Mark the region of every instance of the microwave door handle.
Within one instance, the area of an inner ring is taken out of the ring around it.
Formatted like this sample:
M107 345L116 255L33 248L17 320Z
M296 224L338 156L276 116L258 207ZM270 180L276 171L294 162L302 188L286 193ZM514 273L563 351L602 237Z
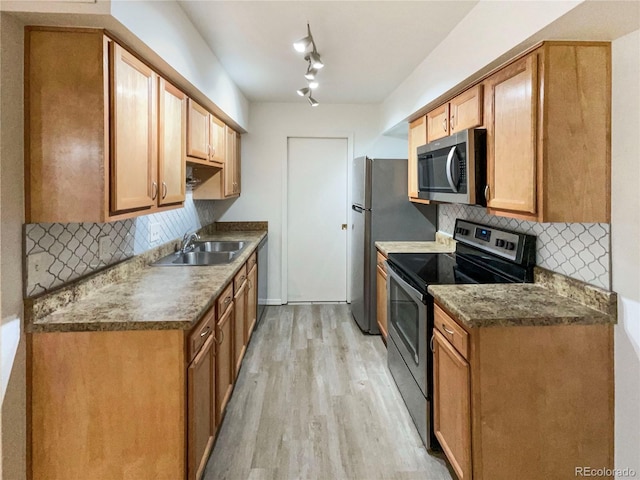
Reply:
M448 182L453 191L457 193L458 192L458 188L453 179L452 165L456 149L456 146L453 146L449 152L447 159L446 169L447 177Z

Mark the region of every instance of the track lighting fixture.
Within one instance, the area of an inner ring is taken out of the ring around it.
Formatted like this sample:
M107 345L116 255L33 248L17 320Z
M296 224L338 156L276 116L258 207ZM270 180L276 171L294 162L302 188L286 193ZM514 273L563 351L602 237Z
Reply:
M308 100L311 106L317 106L319 103L311 95L311 90L316 89L319 85L316 79L317 74L319 69L323 68L324 64L321 59L320 55L317 50L315 42L311 33L309 23L307 23L307 36L293 43L294 49L298 52L305 53L304 59L308 62L306 73L303 75L308 82L308 86L297 90L297 94L300 96L308 96Z

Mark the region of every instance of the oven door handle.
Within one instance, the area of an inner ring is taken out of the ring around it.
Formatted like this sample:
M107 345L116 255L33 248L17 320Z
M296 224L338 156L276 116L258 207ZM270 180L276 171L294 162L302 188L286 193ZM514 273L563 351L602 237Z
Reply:
M453 191L457 193L458 191L458 186L456 185L457 181L454 182L454 174L452 170L453 161L456 151L456 146L453 146L449 152L447 159L446 168L447 179L450 186Z
M387 264L390 268L389 267L387 271L402 288L413 297L422 303L427 304L424 298L424 294L420 292L409 284L403 279L399 276L392 265L388 261Z

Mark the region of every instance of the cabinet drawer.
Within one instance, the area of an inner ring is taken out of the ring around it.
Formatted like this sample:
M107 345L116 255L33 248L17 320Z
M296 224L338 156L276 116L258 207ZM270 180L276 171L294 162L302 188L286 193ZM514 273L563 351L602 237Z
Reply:
M247 261L246 265L246 269L248 273L254 265L255 265L257 260L256 253L255 251L249 258Z
M222 294L218 297L217 304L217 318L221 318L230 306L232 302L233 298L233 283L230 283L225 289Z
M233 283L234 288L234 292L238 292L242 285L246 280L247 276L247 267L245 263L240 269L236 275L235 275Z
M386 261L387 257L385 257L379 250L377 253L377 266L381 269L385 276L386 277L387 272Z
M434 310L434 319L435 327L456 349L465 359L468 359L468 333L461 327L446 313L436 304Z
M204 316L192 330L189 334L188 345L188 362L191 362L195 357L208 338L213 335L215 327L215 308L211 307Z

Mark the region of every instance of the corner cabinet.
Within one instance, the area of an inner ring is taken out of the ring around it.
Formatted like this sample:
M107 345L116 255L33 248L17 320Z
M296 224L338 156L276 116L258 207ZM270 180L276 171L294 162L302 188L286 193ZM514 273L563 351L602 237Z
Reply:
M469 328L452 317L436 303L434 310L433 356L434 414L434 432L459 480L529 480L575 478L576 467L594 465L606 469L613 468L614 417L613 412L613 326L600 324L520 326L512 325Z
M611 53L610 42L544 42L542 46L488 77L484 82L486 94L487 161L488 165L487 206L489 213L541 222L610 222Z
M181 152L178 157L173 146L175 138L164 144L164 164L168 169L159 168L158 141L162 119L158 117L158 75L147 65L107 36L102 29L66 29L50 27L27 27L25 45L25 171L26 223L106 222L179 206L184 197L168 190L176 183L185 184L184 171L172 167L184 161ZM165 202L161 201L161 181L166 183ZM181 178L168 181L168 172L180 174ZM176 121L184 129L184 120L181 112Z

